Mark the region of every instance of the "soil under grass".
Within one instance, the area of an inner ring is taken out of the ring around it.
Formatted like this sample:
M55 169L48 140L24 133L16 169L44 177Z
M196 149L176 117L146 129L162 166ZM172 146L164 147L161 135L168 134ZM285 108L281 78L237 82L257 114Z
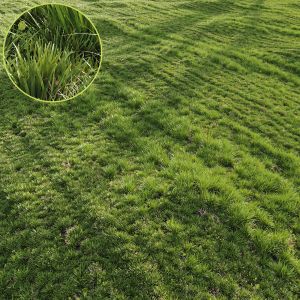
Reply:
M56 4L54 5L49 4L36 7L21 15L11 28L6 39L5 46L5 61L8 73L15 84L25 93L37 99L55 101L69 99L77 95L87 87L95 77L99 68L101 55L101 49L99 37L96 30L90 21L78 11L66 6Z
M92 19L103 38L105 57L102 72L88 91L73 101L52 105L28 100L13 87L4 70L0 70L0 298L7 299L274 299L298 299L300 271L300 105L299 86L300 64L300 9L298 0L124 0L104 1L77 0L67 2L79 8ZM12 19L30 5L39 1L1 0L1 32L6 31Z

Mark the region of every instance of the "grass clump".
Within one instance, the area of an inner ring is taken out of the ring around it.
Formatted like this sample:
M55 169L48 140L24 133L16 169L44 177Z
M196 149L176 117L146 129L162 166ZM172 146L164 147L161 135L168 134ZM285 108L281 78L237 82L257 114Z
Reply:
M91 82L99 69L101 56L101 47L99 37L96 30L90 21L78 11L66 6L56 4L39 6L23 14L12 26L6 39L5 46L5 64L10 77L13 81L22 91L31 96L38 99L54 101L68 99L75 96L86 88Z

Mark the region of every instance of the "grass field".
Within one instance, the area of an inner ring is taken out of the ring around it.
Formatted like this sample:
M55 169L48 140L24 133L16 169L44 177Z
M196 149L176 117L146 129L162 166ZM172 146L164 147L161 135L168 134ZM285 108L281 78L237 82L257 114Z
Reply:
M28 99L15 90L1 66L0 117L0 299L298 299L300 291L300 95L300 5L298 0L123 0L64 1L79 9L93 20L103 40L103 62L100 74L91 88L77 99L57 105L42 104ZM0 11L1 42L12 21L24 10L43 1L2 0Z

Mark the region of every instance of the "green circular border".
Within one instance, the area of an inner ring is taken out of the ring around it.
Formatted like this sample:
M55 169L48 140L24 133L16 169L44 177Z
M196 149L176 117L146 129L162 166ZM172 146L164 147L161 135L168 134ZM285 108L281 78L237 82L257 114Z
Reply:
M101 38L99 33L96 27L90 18L83 13L78 9L73 7L72 6L59 3L50 3L46 4L43 4L37 5L26 10L16 18L12 24L9 28L5 36L2 50L3 52L3 65L10 80L13 84L21 93L30 98L33 100L44 103L53 103L53 104L65 102L73 99L83 94L92 84L95 80L96 78L99 74L102 63L103 53L103 47ZM22 15L26 13L31 11L32 9L37 8L42 6L46 6L47 5L58 5L67 7L76 11L85 17L91 24L97 34L100 45L100 48L101 54L99 66L95 75L91 82L89 83L87 87L76 95L72 97L66 99L60 100L43 100L32 96L23 91L12 79L10 75L6 66L5 51L5 46L7 37L11 30L13 26Z

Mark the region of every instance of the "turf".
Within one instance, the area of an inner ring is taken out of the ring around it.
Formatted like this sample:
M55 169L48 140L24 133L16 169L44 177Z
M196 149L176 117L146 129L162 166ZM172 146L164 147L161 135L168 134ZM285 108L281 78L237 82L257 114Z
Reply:
M300 78L300 6L298 0L260 0L96 1L72 1L72 5L80 9L94 21L103 40L103 68L91 89L75 100L58 105L37 104L17 92L1 69L0 208L0 294L3 299L253 299L297 299L299 295L300 261L300 224L299 219L300 195ZM13 17L38 1L4 0L1 9L2 38Z

